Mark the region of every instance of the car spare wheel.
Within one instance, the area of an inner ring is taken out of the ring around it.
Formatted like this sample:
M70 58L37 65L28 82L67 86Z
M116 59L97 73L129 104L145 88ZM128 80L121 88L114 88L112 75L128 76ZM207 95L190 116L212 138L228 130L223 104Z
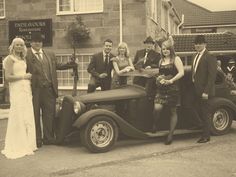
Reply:
M209 115L210 123L210 129L212 134L215 135L221 135L225 134L229 131L232 124L232 113L230 109L224 106L211 105L214 107L211 107Z
M94 117L82 128L80 135L81 141L85 147L86 147L92 152L100 153L109 151L114 145L117 140L118 136L118 129L116 124L113 120L112 118L105 116L100 116L102 115Z

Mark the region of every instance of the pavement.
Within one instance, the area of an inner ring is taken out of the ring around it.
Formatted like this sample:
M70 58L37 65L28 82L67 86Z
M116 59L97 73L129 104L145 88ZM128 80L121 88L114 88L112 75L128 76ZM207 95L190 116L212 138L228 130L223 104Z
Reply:
M10 109L0 109L0 120L3 119L7 119L8 118L9 110Z
M119 177L191 177L236 177L236 145L235 141L236 133L236 121L234 121L232 128L227 135L219 136L212 136L210 142L201 144L195 142L201 136L198 134L175 136L173 143L168 146L164 145L164 138L155 138L143 140L137 139L124 139L117 141L113 149L106 153L90 153L77 139L63 146L45 145L37 150L33 156L27 156L13 160L6 159L3 155L0 154L0 177L112 177L110 176ZM4 142L0 142L0 151L4 146ZM7 122L6 119L1 122Z

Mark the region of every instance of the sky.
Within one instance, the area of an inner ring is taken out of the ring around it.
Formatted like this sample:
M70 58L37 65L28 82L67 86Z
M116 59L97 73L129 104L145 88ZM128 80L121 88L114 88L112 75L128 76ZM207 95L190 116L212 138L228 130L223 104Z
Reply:
M212 11L223 11L232 10L236 10L236 0L187 0L201 6Z

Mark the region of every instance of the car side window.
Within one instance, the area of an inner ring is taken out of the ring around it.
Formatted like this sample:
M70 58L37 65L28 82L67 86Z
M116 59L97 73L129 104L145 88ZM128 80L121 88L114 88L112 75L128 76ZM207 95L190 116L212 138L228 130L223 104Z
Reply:
M222 76L219 72L218 72L216 76L215 84L218 85L222 84L224 80L223 74Z

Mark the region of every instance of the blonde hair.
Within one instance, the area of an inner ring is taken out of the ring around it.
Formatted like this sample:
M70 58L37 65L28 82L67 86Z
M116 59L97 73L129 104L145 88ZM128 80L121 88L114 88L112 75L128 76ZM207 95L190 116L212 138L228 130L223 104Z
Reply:
M120 54L119 49L121 48L125 48L125 57L129 57L129 51L127 43L123 42L119 43L117 50L117 51L118 56Z
M161 55L163 59L164 57L164 53L163 55L162 48L163 46L170 50L170 57L173 62L176 56L174 46L174 41L172 37L173 36L169 36L169 38L162 42L161 47Z
M9 47L9 54L11 54L16 55L14 47L16 43L16 42L20 41L23 42L23 50L20 54L20 57L24 59L26 55L27 51L27 49L25 43L23 39L19 37L17 37L13 39L12 42Z

